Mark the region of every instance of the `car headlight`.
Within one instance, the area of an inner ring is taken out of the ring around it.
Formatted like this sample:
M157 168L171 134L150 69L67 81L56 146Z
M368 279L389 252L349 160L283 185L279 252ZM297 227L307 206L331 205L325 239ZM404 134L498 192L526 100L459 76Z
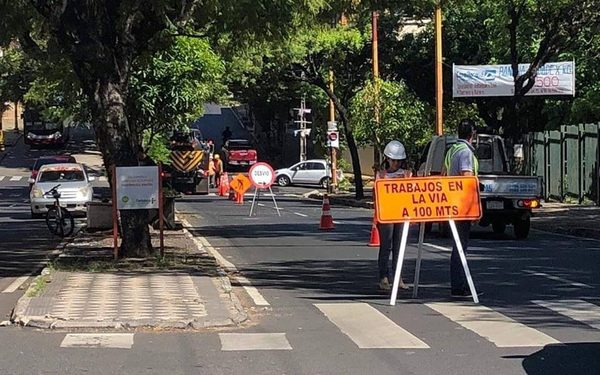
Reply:
M44 191L38 188L33 188L32 191L32 197L36 198L40 198L44 196Z
M84 188L80 188L79 191L80 195L85 196L89 195L90 191L90 188L88 187L82 187Z
M35 135L33 133L29 132L27 134L27 138L34 138Z
M55 132L52 136L52 137L57 138L63 137L61 136L63 135L59 132Z

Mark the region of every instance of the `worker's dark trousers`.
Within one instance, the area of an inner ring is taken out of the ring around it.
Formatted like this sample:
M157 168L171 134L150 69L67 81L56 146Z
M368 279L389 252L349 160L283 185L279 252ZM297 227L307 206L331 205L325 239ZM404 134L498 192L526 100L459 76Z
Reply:
M378 261L379 275L379 281L385 277L391 282L394 275L400 246L401 234L403 224L383 224L379 223L378 227L380 242ZM392 253L392 274L389 273L389 261L390 253Z
M455 242L452 250L451 257L450 274L451 272L451 287L452 293L456 293L458 294L467 292L469 290L465 274L457 247ZM466 257L469 240L469 235L471 227L471 221L455 221L458 234Z

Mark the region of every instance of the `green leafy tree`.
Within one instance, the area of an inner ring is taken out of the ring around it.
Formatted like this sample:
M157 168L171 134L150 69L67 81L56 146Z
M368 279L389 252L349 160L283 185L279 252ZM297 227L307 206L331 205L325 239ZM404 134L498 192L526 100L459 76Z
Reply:
M351 101L350 108L350 117L353 124L357 143L362 146L373 145L374 138L380 142L376 147L382 150L386 143L392 140L399 140L406 146L409 158L415 158L419 149L432 137L432 110L430 106L421 100L401 81L385 81L379 80L375 82L369 80ZM376 122L374 114L377 107L379 111L379 123Z

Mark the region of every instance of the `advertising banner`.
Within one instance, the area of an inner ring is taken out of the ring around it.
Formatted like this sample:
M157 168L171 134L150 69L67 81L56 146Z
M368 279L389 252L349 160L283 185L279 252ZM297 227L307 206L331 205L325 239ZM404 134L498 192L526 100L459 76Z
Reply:
M509 64L503 65L476 65L472 66L462 65L453 65L453 97L498 97L514 95L514 81L512 68ZM535 78L535 84L525 96L575 96L575 61L564 62L547 63L539 69ZM519 71L520 76L526 72L531 64L519 64Z
M117 209L121 210L136 209L159 209L159 171L157 166L146 166L144 167L116 167L116 193Z

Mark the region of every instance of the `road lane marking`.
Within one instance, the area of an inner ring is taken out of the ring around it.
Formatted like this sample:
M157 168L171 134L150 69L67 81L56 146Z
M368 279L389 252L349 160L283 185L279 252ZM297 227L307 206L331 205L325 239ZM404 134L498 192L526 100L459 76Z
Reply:
M293 213L296 215L302 217L307 217L309 216L301 213L295 212Z
M448 251L452 251L452 248L448 247L441 246L429 243L424 243L426 242L422 243L426 246L439 250L447 252Z
M130 333L96 333L92 334L67 334L59 347L66 348L106 348L129 349L133 346L134 340L134 334Z
M28 280L29 276L21 276L16 279L6 288L1 292L4 293L12 293L18 290L18 289L22 284Z
M600 307L583 300L573 299L566 300L554 300L550 301L538 300L531 301L538 305L551 310L565 316L594 328L600 330Z
M0 176L0 181L1 181L7 176Z
M214 257L221 267L227 272L238 274L233 278L241 285L257 306L270 306L270 304L262 295L257 288L253 286L249 280L243 276L240 276L236 266L224 257L203 237L194 237L188 230L187 232L201 252L204 248L210 255ZM191 224L185 219L181 219L184 229L192 228Z
M557 340L533 328L529 327L510 318L489 308L484 306L466 303L439 302L441 303L427 303L425 305L458 324L491 342L498 347L542 347L546 345L560 343Z
M221 342L221 351L241 351L264 350L293 350L287 339L285 333L219 333L219 337Z
M368 304L364 303L323 303L325 304L314 304L320 311L361 349L369 349L380 348L387 349L391 348L406 349L428 349L428 345L410 333L399 326L379 311Z
M574 286L584 288L593 289L594 287L587 284L577 282L567 279L541 272L538 272L530 270L523 270L523 273L524 272L531 275L544 277L551 280L560 282Z
M22 176L12 176L9 181L20 181L22 178Z

